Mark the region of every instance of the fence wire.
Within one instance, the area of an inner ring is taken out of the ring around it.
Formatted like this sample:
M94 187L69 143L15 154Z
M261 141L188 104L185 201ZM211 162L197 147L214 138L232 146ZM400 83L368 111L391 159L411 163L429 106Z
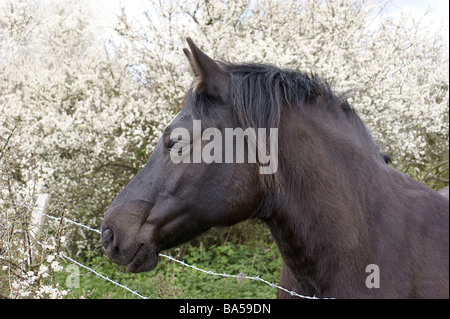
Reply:
M225 273L219 273L209 270L205 270L194 265L190 265L171 256L161 253L158 255L160 256L184 266L209 275L231 278L235 278L239 283L246 279L261 282L273 288L279 289L294 296L304 299L335 299L333 298L319 298L315 296L309 296L303 295L268 281L258 276L247 276L242 272L237 275L232 275ZM110 282L115 285L120 287L141 298L148 299L148 297L142 295L126 286L119 283L101 274L89 267L80 263L67 255L60 253L61 257L77 265L103 279ZM94 232L101 235L101 231L90 227L81 223L72 220L66 217L58 217L47 214L45 216L53 220L59 221L63 220L63 221ZM12 203L15 205L28 207L28 205L21 203Z
M68 256L63 254L59 254L65 259L68 260L77 265L89 271L99 277L114 284L114 285L118 286L143 299L148 299L148 298L131 289L126 286L119 283L113 280L108 277L101 274L97 272L93 269L89 267L82 264Z
M283 287L276 284L270 282L258 276L248 276L243 273L236 275L232 275L224 273L219 273L209 270L205 270L193 265L188 264L173 257L162 253L158 255L174 262L181 264L181 265L209 275L225 277L230 278L235 278L239 281L237 282L241 282L245 279L261 282L270 286L270 287L279 289L294 296L304 299L334 299L332 298L320 298L313 296L308 296L300 294L294 291L289 290ZM62 256L67 259L73 262L87 270L104 279L113 283L118 286L123 288L140 297L145 299L147 298L134 291L125 286L113 281L113 280L98 273L92 269L78 262L67 256ZM69 219L65 217L57 217L46 214L50 219L59 220L64 219L65 222L79 226L91 231L101 234L101 231L90 227L75 221Z

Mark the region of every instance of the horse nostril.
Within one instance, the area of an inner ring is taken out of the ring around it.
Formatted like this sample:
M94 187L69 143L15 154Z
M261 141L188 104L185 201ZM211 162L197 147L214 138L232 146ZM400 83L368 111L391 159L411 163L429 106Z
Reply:
M111 229L107 228L102 233L102 243L105 249L109 246L112 241L113 241L114 237L113 231Z

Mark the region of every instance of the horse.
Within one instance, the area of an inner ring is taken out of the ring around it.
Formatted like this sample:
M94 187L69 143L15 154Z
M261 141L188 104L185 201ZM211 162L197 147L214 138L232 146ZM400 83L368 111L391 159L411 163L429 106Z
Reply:
M183 49L193 72L194 81L185 94L181 110L165 130L144 167L113 200L102 221L102 242L109 259L133 272L150 271L156 267L160 252L189 241L212 227L230 226L251 218L258 218L267 224L283 258L280 286L304 295L339 298L449 298L449 200L437 192L391 167L366 126L343 94L336 94L325 80L315 75L258 63L237 63L211 59L191 39L186 38L189 48ZM291 296L279 290L278 298L286 298ZM235 148L222 150L230 142Z

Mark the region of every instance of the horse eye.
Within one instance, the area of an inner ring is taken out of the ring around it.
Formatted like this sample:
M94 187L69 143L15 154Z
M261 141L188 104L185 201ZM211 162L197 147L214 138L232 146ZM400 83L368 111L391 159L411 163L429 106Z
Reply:
M179 140L170 140L168 144L167 143L167 148L169 151L176 152L181 152L189 143L185 142L187 141Z
M169 150L173 148L179 141L171 140L170 140L166 146Z

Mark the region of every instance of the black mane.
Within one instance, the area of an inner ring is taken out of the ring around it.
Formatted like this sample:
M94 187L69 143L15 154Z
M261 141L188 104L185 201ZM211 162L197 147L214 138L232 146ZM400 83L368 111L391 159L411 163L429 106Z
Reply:
M334 118L337 125L349 127L353 137L360 140L367 146L367 150L387 164L391 163L391 158L382 152L377 144L373 139L370 131L354 109L347 101L348 93L337 94L333 91L330 84L324 79L313 74L309 75L292 69L282 69L272 65L256 63L236 63L217 61L223 71L228 72L230 79L230 91L231 101L240 127L244 129L249 127L256 128L278 128L283 107L288 107L302 113L307 105L320 110L324 110ZM214 122L217 117L212 114L209 106L214 103L214 98L201 90L197 90L194 82L184 99L189 100L189 104L194 105L207 125L215 126Z
M284 106L302 112L306 104L326 111L334 117L337 123L351 127L355 137L363 140L370 150L375 150L374 154L379 155L384 162L389 163L391 159L382 153L373 139L369 130L352 106L347 102L347 94L336 94L327 81L313 74L310 75L290 69L281 69L272 65L253 63L247 63L239 64L227 62L218 62L221 68L229 74L231 102L240 125L244 129L249 127L262 128L279 127L281 112ZM216 118L210 112L209 106L211 97L203 92L196 92L194 85L186 98L195 100L194 104L207 122Z
M245 127L278 127L281 110L284 106L301 109L306 104L318 104L318 99L325 103L320 103L336 116L352 120L359 117L351 106L347 103L345 95L336 95L326 81L314 75L310 75L289 69L283 69L270 65L253 63L247 64L222 63L222 67L230 74L230 89L236 113Z

